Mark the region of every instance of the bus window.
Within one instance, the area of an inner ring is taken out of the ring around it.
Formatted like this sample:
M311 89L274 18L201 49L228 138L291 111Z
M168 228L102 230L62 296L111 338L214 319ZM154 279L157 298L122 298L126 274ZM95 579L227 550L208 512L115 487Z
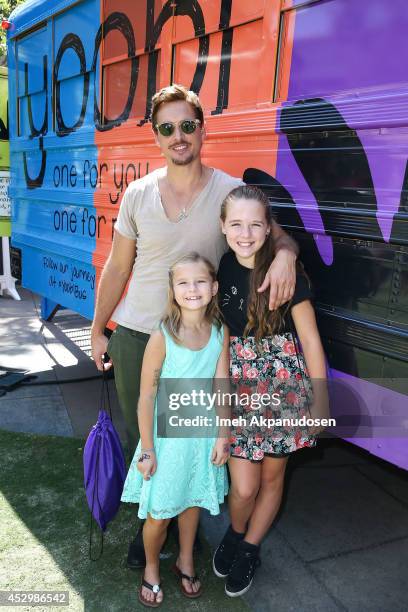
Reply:
M109 121L111 125L121 118L130 119L144 119L147 109L146 93L149 91L148 82L153 89L160 87L160 71L163 63L162 50L162 30L154 29L154 19L159 15L163 5L159 0L155 0L152 14L147 12L147 3L136 3L131 0L104 0L105 31L102 49L103 115L103 122ZM172 12L169 12L170 23L163 23L163 28L171 28L171 22ZM151 27L145 27L149 16ZM170 69L166 78L170 77Z
M278 79L280 83L276 96L277 101L307 99L321 97L345 95L356 92L356 81L358 93L366 92L372 95L379 89L389 90L406 82L406 77L395 57L400 57L399 53L403 53L403 39L397 36L393 39L388 37L389 33L399 29L398 17L399 13L397 5L394 10L387 10L386 6L379 3L367 13L363 3L357 2L351 11L348 2L341 1L295 2L291 1L284 4L289 9L282 12L282 45ZM292 66L289 91L285 91L284 67L289 62ZM368 58L380 58L379 70L367 68L375 66L375 62L367 63ZM406 3L397 0L403 13ZM378 57L378 52L381 47L384 52ZM298 9L295 4L301 4Z
M202 103L207 112L221 111L225 109L235 110L243 108L252 108L258 102L258 84L260 77L259 66L262 54L262 45L259 44L263 34L263 19L259 19L205 35L200 37L192 37L195 32L188 30L185 18L183 18L183 28L176 27L176 35L173 46L173 67L172 82L194 86L194 76L197 76L197 66L201 68L202 72L199 92ZM190 38L181 41L189 32ZM245 87L243 87L243 75L245 75ZM224 75L224 80L220 80L220 75ZM174 20L178 24L180 17Z
M229 105L231 109L238 106L246 106L253 107L257 100L257 87L262 71L259 70L262 48L260 41L262 41L263 25L263 19L258 20L238 26L233 28L232 57L229 92ZM243 87L243 80L242 75L245 75L245 86Z
M263 16L265 10L266 0L239 1L223 0L202 0L192 3L194 10L189 13L189 16L176 13L176 18L174 28L174 41L178 42L191 38L193 32L196 36L213 33L219 30L250 22Z
M8 109L8 92L7 71L7 67L0 67L0 168L9 168L10 163L9 160L9 132ZM0 199L0 209L2 208Z
M48 67L46 51L47 45L47 28L43 26L34 32L17 41L17 85L18 107L18 136L28 137L46 133L48 129L47 96L48 86Z
M94 38L85 27L89 13L95 9L95 0L87 0L77 6L75 12L69 21L64 13L57 15L54 19L54 34L53 38L54 56L54 129L59 136L64 136L75 131L83 125L89 126L93 124L94 74L93 66Z
M110 15L120 13L126 17L132 28L135 44L136 54L142 53L146 50L150 43L149 38L153 32L153 25L160 15L164 2L157 0L142 1L136 2L133 0L103 0L103 10L102 21L105 21ZM103 57L107 60L112 59L122 55L127 55L127 43L130 33L128 26L122 26L117 22L116 27L109 32L104 41ZM151 24L150 28L145 27L148 22Z
M103 67L103 85L104 95L103 100L104 118L110 121L117 119L123 112L127 112L129 119L136 118L140 119L144 117L146 108L146 95L148 80L149 58L154 58L155 67L156 83L159 83L160 75L160 70L161 52L158 50L148 54L142 54L129 59L124 59L117 61L113 61L107 65L104 60ZM128 107L129 100L131 104L130 110Z

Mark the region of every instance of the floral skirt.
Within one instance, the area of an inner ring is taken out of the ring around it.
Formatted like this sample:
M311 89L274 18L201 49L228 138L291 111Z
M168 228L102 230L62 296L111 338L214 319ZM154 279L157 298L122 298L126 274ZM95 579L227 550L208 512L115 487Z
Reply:
M230 372L235 400L232 411L233 423L231 439L231 456L260 461L266 456L285 456L301 448L314 446L316 442L315 437L309 433L305 421L308 416L312 400L312 387L306 368L303 355L296 350L292 334L286 333L262 339L260 343L256 343L254 337L245 338L234 336L230 338Z

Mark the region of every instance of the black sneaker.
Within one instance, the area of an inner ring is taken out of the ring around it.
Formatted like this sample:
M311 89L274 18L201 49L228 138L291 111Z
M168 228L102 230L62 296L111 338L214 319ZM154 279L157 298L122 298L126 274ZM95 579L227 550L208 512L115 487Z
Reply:
M145 568L146 560L143 541L143 529L144 521L142 521L139 526L138 531L135 538L131 542L129 546L127 560L127 567L131 569L136 569Z
M246 593L251 586L256 568L260 565L259 552L259 546L251 544L243 540L240 542L234 562L226 581L225 592L229 597L237 597Z
M239 543L243 538L245 534L241 534L234 531L231 525L230 525L223 538L220 544L216 550L213 557L213 570L216 576L224 579L229 573L233 564L238 548Z

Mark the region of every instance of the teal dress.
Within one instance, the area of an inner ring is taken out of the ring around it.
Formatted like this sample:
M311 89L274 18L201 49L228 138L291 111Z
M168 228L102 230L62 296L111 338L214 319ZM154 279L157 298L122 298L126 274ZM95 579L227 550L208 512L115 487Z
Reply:
M121 499L125 502L139 503L138 517L145 520L148 514L155 519L173 518L189 507L205 507L213 516L220 512L220 505L228 491L228 480L225 466L217 467L210 461L216 437L198 437L189 429L189 437L157 437L157 424L158 402L156 397L154 424L154 444L157 460L157 470L150 480L143 480L142 474L137 470L137 463L140 455L141 443L139 442L129 469ZM164 379L172 379L170 382L182 379L204 379L208 382L214 378L217 362L221 352L223 343L223 330L218 330L213 324L209 341L205 347L200 350L191 350L176 343L162 326L162 332L165 338L166 354L162 368L160 382ZM215 422L215 410L205 410L206 415ZM197 430L198 434L202 436L202 431Z

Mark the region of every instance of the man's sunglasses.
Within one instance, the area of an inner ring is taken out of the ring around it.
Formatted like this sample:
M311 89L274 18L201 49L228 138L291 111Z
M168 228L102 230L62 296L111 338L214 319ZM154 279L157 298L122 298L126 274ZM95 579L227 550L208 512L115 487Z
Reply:
M193 134L198 126L201 125L201 121L198 119L188 119L182 121L178 124L181 130L185 134ZM155 125L156 130L164 137L169 137L173 134L175 130L176 124L172 122L164 122L164 123Z

